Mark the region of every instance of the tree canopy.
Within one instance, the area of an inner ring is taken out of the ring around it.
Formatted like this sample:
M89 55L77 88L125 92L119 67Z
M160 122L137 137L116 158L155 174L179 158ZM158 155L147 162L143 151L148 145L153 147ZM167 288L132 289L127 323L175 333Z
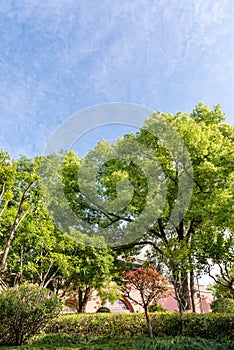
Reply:
M166 114L159 111L152 114L136 134L128 134L119 138L115 144L102 140L81 160L74 151L64 152L30 160L22 156L19 160L11 160L7 152L0 151L0 252L1 256L0 269L2 278L10 284L27 280L52 288L67 288L66 283L81 288L83 293L86 288L99 288L95 281L95 260L100 281L108 277L109 272L113 270L113 250L119 253L132 249L150 245L149 254L151 258L166 269L174 288L180 311L195 309L194 300L195 289L194 282L195 275L204 272L212 273L212 266L217 263L220 268L220 277L215 280L231 291L233 287L233 251L234 217L233 213L234 197L234 127L225 123L225 116L218 104L211 109L200 103L189 113ZM86 277L94 282L87 287ZM88 265L90 270L86 271Z
M193 307L190 296L194 294L194 273L203 271L208 262L197 257L197 251L204 251L204 246L208 240L211 247L217 246L217 235L224 237L226 230L233 231L233 192L234 130L232 126L224 123L225 116L220 107L216 105L212 110L200 103L194 109L191 114L178 112L174 115L157 112L148 118L138 133L126 135L118 139L114 145L103 140L81 160L72 151L65 156L62 168L62 182L66 199L79 220L79 225L93 234L97 231L106 238L108 244L115 246L131 246L150 243L152 247L151 254L168 267L175 290L180 309L184 311Z

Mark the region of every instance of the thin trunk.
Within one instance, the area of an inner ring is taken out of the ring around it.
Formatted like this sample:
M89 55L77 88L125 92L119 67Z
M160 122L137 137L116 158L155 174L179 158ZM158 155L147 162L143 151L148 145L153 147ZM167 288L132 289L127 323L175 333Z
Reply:
M10 231L10 234L5 245L4 249L3 254L0 265L0 271L4 271L6 268L7 257L9 252L11 243L14 237L14 234L18 226L16 222L12 227Z
M15 232L20 224L22 222L29 211L30 209L30 205L27 210L23 213L23 205L25 202L27 194L30 190L32 187L34 183L33 182L28 185L27 189L23 192L22 197L20 201L17 213L13 224L10 230L8 238L3 251L3 255L0 264L0 271L4 271L6 268L7 259L11 244L14 237Z
M147 324L148 334L150 338L153 338L152 326L151 323L149 316L147 307L145 305L144 310Z
M188 274L186 270L187 265L179 269L179 271L176 271L179 278L178 282L180 287L178 292L179 296L179 304L180 302L179 309L180 309L184 312L185 311L191 310L191 306L189 288ZM185 238L184 229L184 225L183 216L181 212L179 215L181 218L180 222L177 228L176 229L178 237L178 241L180 242L184 242Z
M29 207L28 210L24 213L22 217L20 217L21 212L18 211L15 221L10 231L10 233L4 248L3 255L0 264L0 271L4 271L6 267L7 259L11 244L11 243L14 238L15 231L16 231L18 227L25 217L29 211Z
M191 270L190 273L190 286L191 300L192 312L196 313L195 298L194 299L196 291L195 290L194 274L193 270Z
M0 291L3 290L5 290L8 286L0 276Z

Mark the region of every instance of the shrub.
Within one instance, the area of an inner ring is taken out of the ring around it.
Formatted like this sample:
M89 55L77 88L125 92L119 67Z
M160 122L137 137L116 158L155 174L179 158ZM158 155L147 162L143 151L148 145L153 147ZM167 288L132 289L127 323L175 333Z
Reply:
M144 315L140 314L98 313L94 314L87 314L65 315L61 315L58 320L54 320L46 330L47 333L58 333L63 332L71 335L84 336L122 336L126 337L143 336L147 335L146 325Z
M162 305L156 303L154 304L149 306L149 312L167 312L167 311L166 309L162 307Z
M110 313L111 312L109 308L107 307L103 307L105 306L101 307L97 310L97 313Z
M234 327L234 315L224 315L209 313L211 314L205 314L201 315L197 314L188 314L183 316L184 328L183 335L194 337L200 337L204 338L209 339L215 338L219 336L222 337L227 337L234 340L234 335L233 331Z
M132 337L143 337L147 335L147 329L144 314L105 314L99 313L101 314L82 314L61 316L56 320L52 322L47 330L48 333L58 333L63 332L71 335L84 336L109 336ZM181 327L181 317L179 313L171 313L156 313L150 314L153 330L155 337L176 336L182 335L192 337L198 337L210 339L214 339L218 336L234 339L234 335L233 331L234 327L234 315L206 314L207 315L191 314L184 314L182 320L184 324L183 331Z
M228 298L219 298L215 300L211 303L211 306L212 312L219 313L234 313L234 299Z
M40 287L36 285L24 284L19 287L9 288L1 293L0 294L0 345L21 345L26 343L29 338L42 330L48 323L52 319L58 316L62 307L62 303L60 298L49 290Z

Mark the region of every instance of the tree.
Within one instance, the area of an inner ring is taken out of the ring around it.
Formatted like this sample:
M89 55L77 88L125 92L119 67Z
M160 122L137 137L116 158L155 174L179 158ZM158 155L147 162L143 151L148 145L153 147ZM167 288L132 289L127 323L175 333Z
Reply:
M134 270L128 272L123 275L123 281L124 283L123 288L123 292L124 296L131 300L135 303L143 308L145 314L147 325L149 337L153 337L152 328L148 311L149 306L157 301L161 298L167 295L168 289L168 283L167 279L163 277L156 269L153 265L149 265L149 266L145 268L141 268ZM134 292L138 292L136 297Z
M178 161L171 150L169 155L159 142L155 145L155 151L160 157L164 171L167 176L167 204L166 209L147 233L146 237L153 243L153 248L158 254L158 258L166 264L171 274L171 279L174 286L180 311L182 312L191 308L190 297L193 293L193 276L196 270L204 269L204 265L197 264L196 253L199 235L199 245L202 245L207 233L208 226L210 231L210 246L214 244L218 225L220 228L221 220L225 224L222 216L218 214L218 207L222 208L233 195L232 187L233 183L233 150L234 130L231 126L223 124L224 116L219 106L215 106L213 110L199 103L190 115L178 113L174 116L165 115L166 119L174 125L180 134L189 153L193 168L193 192L188 209L176 225L169 228L167 224L176 202L178 184L181 180L183 173L188 171L186 162L181 161L177 167ZM154 136L143 129L138 138L150 147L154 141ZM157 115L153 115L146 123L152 127L157 125ZM172 143L172 148L177 146Z
M215 281L215 283L214 284L209 286L209 290L211 290L213 294L214 298L214 299L211 304L211 306L212 312L227 313L233 313L234 311L234 282L233 284L234 278L234 271L232 268L232 271L227 270L222 274L226 276L223 278L219 275L212 276ZM231 283L229 282L232 281Z
M113 288L111 288L112 277L118 274L114 264L114 257L111 251L106 246L102 239L98 237L91 238L77 231L73 230L69 236L57 230L48 215L46 210L42 207L37 213L30 213L19 229L19 233L12 244L12 248L8 256L8 268L5 274L5 280L12 286L28 282L44 287L48 288L67 297L72 294L76 302L76 307L78 312L84 312L88 301L94 289L99 292L103 300L113 295Z
M73 241L68 237L57 229L49 217L45 208L37 206L37 211L31 211L18 229L18 233L13 242L8 257L7 271L5 273L5 279L11 287L17 284L21 284L26 281L36 284L42 287L47 287L57 293L59 289L62 280L69 272L72 261L70 253L71 245L73 248Z
M73 231L72 234L74 238L72 251L70 252L71 262L69 269L69 274L65 277L61 286L64 295L73 297L76 301L76 306L77 312L81 313L85 312L87 304L94 290L98 291L101 298L105 300L109 297L114 301L117 296L111 287L112 282L114 282L113 277L117 272L114 266L114 257L112 251L106 247L105 243L99 236L92 238L77 231Z
M31 210L36 208L37 198L37 181L38 177L37 170L37 163L22 156L19 160L11 160L9 156L6 152L0 152L1 180L0 181L0 228L1 232L0 237L0 252L1 256L0 263L0 272L2 273L6 271L7 267L7 260L11 245L14 239L17 230Z
M233 229L227 225L228 220L225 222L225 226L221 226L216 225L216 228L212 228L212 232L209 227L207 228L205 238L198 235L197 240L197 245L196 258L199 264L205 266L205 272L215 281L214 287L215 295L217 291L216 297L224 297L224 295L230 297L230 294L234 299L234 240ZM212 244L209 243L212 241Z
M174 115L159 112L153 113L136 135L130 134L118 139L115 146L103 140L86 156L80 160L74 152L67 153L60 164L62 174L61 181L66 199L78 219L77 227L90 235L100 233L111 246L126 248L150 244L152 256L167 267L170 273L180 311L182 312L196 308L193 300L194 292L194 273L203 271L207 265L198 261L196 254L197 247L202 247L204 239L209 234L211 247L215 243L217 232L224 236L227 225L225 219L228 212L234 222L231 208L233 204L233 190L234 128L224 123L225 116L220 107L215 105L213 109L199 103L190 114L178 112ZM222 215L229 204L230 208Z

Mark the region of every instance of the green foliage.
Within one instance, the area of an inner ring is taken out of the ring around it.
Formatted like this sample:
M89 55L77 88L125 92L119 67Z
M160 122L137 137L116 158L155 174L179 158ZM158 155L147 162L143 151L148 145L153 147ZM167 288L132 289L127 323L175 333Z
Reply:
M9 288L0 293L0 345L21 345L26 343L28 339L39 332L53 319L59 315L62 307L62 303L59 297L48 290L44 288L41 288L35 285L23 284L19 287Z
M163 306L157 303L152 304L154 305L150 305L148 309L150 313L157 312L167 312L167 311L166 309L162 307Z
M208 340L200 338L180 337L156 338L150 340L145 338L131 338L133 339L118 337L81 337L73 336L63 333L55 335L44 335L32 343L33 348L36 346L35 350L40 348L41 349L66 349L109 350L109 349L114 350L232 350L234 343L223 339L215 340Z
M110 313L111 312L109 308L107 307L103 307L105 306L101 307L97 310L97 313Z
M24 346L19 348L23 350L43 350L47 349L70 350L144 350L233 350L234 342L223 339L213 340L208 340L200 338L180 337L172 337L148 339L139 337L135 338L111 337L91 337L93 336L83 337L74 336L64 333L58 334L42 335L35 340L31 342L30 346ZM2 350L9 350L9 347L3 347Z
M17 160L11 160L8 154L5 152L0 151L0 271L3 272L7 269L7 260L10 249L18 229L25 220L30 212L34 212L37 210L37 206L40 201L39 199L38 172L37 173L38 167L37 161L30 160L23 156Z
M41 335L37 340L33 341L31 345L33 349L69 349L86 350L84 349L91 350L107 350L111 349L116 350L135 350L136 345L138 341L134 339L124 339L120 337L99 337L87 336L83 337L75 336L69 334L63 333L59 333L61 334Z
M58 333L63 332L71 335L84 336L109 336L132 337L145 337L147 333L144 314L116 314L112 313L108 314L99 314L84 314L61 316L59 319L52 322L47 330L48 333ZM234 340L233 328L234 328L234 315L206 314L207 315L191 314L184 314L182 320L184 324L183 330L181 327L181 317L179 313L154 313L150 315L153 331L155 337L176 336L180 335L194 337L200 337L208 339L216 339L217 336L230 338L230 339Z
M224 280L219 276L216 276L216 279L219 283L217 283L217 282L213 284L208 286L208 290L212 291L213 296L217 299L229 298L234 299L234 290L232 290L229 288L227 288L227 282L226 285ZM220 283L221 282L221 285Z
M231 259L233 250L233 234L229 241L224 244L226 232L233 232L234 225L233 210L234 198L233 194L234 182L234 128L224 123L225 116L219 105L209 108L200 102L190 114L178 112L174 115L158 112L153 113L136 135L125 135L117 140L115 145L109 143L105 140L97 144L94 150L81 160L72 152L68 153L62 161L62 183L66 199L84 228L86 222L91 232L101 232L108 242L116 246L138 244L140 239L144 242L149 242L153 248L151 252L159 263L166 265L171 275L180 311L191 310L190 295L188 280L189 273L204 271L209 265L211 258L213 263ZM187 194L192 192L185 180L187 174L193 184L193 191L189 207L185 206ZM177 130L179 137L172 137L168 125ZM172 220L170 216L175 212Z
M12 246L8 256L8 261L7 270L5 274L5 280L12 286L16 284L20 284L26 281L40 285L42 287L47 287L53 290L57 290L59 279L64 278L69 274L70 258L69 249L71 245L67 237L55 228L45 209L42 206L36 213L30 212L28 216L18 229L18 233L12 243Z
M209 286L209 288L213 293L214 296L219 299L225 298L229 298L234 299L234 260L233 255L229 257L227 257L223 256L223 259L222 263L218 263L220 274L217 274L214 276L210 274L215 282L213 285ZM234 240L233 240L231 249L227 249L230 253L234 254Z
M58 333L62 332L73 335L82 336L115 336L117 335L127 337L146 336L147 332L145 324L145 320L144 315L134 314L97 313L95 314L82 314L61 316L58 320L53 321L47 330L48 333Z
M111 285L112 277L114 273L114 257L111 250L106 245L102 238L98 237L90 237L77 231L73 230L72 233L74 237L72 250L70 252L70 256L69 275L64 280L62 288L66 294L71 296L75 301L76 308L78 312L85 312L86 305L91 296L92 292L95 290L99 292L99 295L103 301L107 300L109 296L112 301L115 300L115 292Z
M234 342L227 341L225 340L213 341L200 338L180 337L168 337L170 338L162 339L145 340L140 341L137 347L137 350L233 350Z
M234 299L228 298L219 298L215 300L211 303L211 306L212 312L219 313L230 313L234 314Z

